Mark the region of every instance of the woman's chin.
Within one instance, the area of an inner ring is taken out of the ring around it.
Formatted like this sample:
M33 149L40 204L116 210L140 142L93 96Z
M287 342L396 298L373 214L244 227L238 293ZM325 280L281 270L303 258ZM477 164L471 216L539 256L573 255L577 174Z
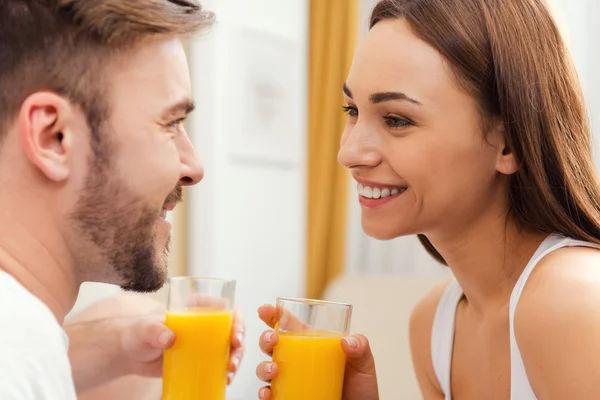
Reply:
M387 226L381 226L381 224L370 224L366 221L362 220L362 228L366 235L377 240L385 241L394 239L402 236L406 236L412 234L407 230L397 228L399 227Z

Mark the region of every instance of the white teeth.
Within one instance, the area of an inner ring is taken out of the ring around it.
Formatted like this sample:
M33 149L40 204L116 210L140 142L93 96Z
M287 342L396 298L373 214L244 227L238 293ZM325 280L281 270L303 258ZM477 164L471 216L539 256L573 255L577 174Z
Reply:
M394 189L385 188L381 189L381 188L365 186L358 184L357 189L360 196L367 198L379 199L380 198L385 198L402 193L407 189L405 188L392 188Z

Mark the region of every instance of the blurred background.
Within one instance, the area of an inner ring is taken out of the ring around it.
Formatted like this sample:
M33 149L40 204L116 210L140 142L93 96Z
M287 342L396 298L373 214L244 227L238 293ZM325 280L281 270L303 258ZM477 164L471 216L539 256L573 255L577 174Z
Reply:
M355 187L344 170L337 166L336 155L345 119L339 106L343 105L341 90L356 44L367 31L369 11L377 0L203 0L204 7L217 12L217 25L187 45L197 109L189 121L188 131L205 165L205 180L185 194L185 201L169 217L174 225L171 260L171 275L198 275L237 279L237 301L247 324L247 352L239 374L228 393L228 400L254 400L260 384L254 374L256 365L264 359L257 346L260 333L266 328L257 317L256 308L263 303L274 303L276 296L295 296L330 299L354 303L353 331L369 334L376 358L383 399L420 398L410 365L406 320L415 301L431 286L449 274L430 258L413 236L380 243L362 233ZM600 46L594 38L600 37L600 2L593 0L549 0L569 44L584 88L593 128L600 125ZM120 293L119 287L85 283L73 314L99 299ZM151 296L163 301L164 290ZM594 135L595 147L600 146L600 134Z

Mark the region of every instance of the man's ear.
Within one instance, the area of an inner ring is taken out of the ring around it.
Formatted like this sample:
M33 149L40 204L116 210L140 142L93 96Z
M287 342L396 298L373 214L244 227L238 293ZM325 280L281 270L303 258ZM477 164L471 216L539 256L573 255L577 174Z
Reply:
M498 120L495 124L493 131L489 132L490 141L496 149L496 160L495 167L497 171L505 175L510 175L515 173L519 170L518 161L514 152L507 140L506 134L504 129L504 125Z
M18 125L21 142L28 158L48 179L58 182L66 180L69 176L71 171L70 159L74 140L72 126L74 113L79 111L66 99L52 92L36 92L28 97L22 105L18 117Z

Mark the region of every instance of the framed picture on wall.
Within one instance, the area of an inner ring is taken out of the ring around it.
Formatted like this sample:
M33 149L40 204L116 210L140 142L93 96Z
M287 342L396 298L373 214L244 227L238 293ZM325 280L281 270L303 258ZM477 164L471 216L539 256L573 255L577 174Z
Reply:
M228 152L235 161L246 162L276 164L283 166L297 164L299 138L305 137L303 133L298 134L298 129L305 130L306 107L304 103L307 80L303 64L304 56L302 46L292 39L247 27L235 27L230 30L230 62L234 71L229 82L228 95L232 110L228 119Z

